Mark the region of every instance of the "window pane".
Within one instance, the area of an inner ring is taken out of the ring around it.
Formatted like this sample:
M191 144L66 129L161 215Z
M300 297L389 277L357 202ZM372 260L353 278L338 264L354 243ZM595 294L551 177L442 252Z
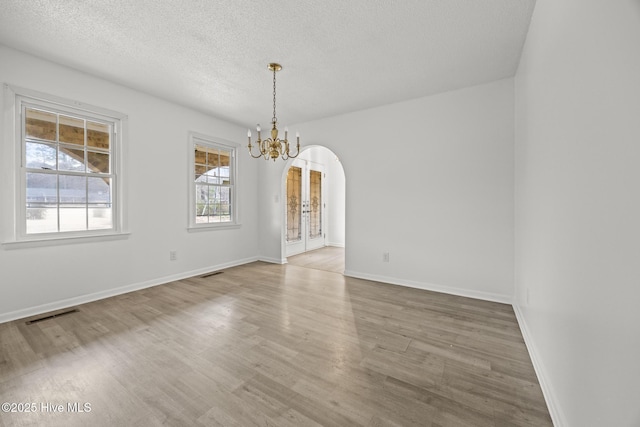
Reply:
M228 185L232 183L230 183L229 174L229 169L227 168L220 168L218 182L221 184Z
M92 203L111 204L111 178L104 178L88 177L88 203Z
M108 229L113 227L111 206L105 207L96 207L90 205L88 219L89 229Z
M27 207L26 212L26 233L30 234L35 233L58 232L57 213L57 205L43 205L45 204L35 207Z
M202 175L206 173L207 169L206 166L196 164L195 167L195 177L196 181L205 182L206 182L206 177L202 177Z
M59 175L59 187L60 203L65 204L86 203L86 193L87 189L86 185L87 178L84 176ZM61 216L62 221L62 213Z
M208 185L200 184L196 184L195 189L196 187L196 202L203 203L207 204L209 199L209 195L208 191L209 187Z
M59 141L62 142L78 145L84 145L85 130L84 127L84 120L68 116L60 115L59 118Z
M220 182L222 184L230 184L230 160L231 156L229 151L220 150L220 167L217 175L221 177Z
M27 138L37 138L52 141L57 141L57 116L56 114L33 109L26 109L26 116L25 125Z
M196 221L197 223L208 222L207 216L209 215L209 200L208 187L210 186L204 185L196 184L195 191L195 196L196 208L195 206Z
M57 192L57 176L54 174L32 173L26 173L26 196L27 208L30 203L56 203L58 199Z
M196 224L208 223L209 221L209 217L205 215L197 215L196 218Z
M110 170L110 154L106 153L88 152L87 154L88 164L87 164L89 172L105 173L109 174Z
M72 231L87 230L87 207L83 205L80 207L60 207L59 212L59 217L60 231Z
M84 157L84 149L73 149L64 147L60 147L58 157L59 170L72 171L85 172Z
M87 146L99 148L107 150L111 149L110 148L110 132L109 125L100 123L91 122L87 121Z
M209 165L208 168L207 172L201 177L203 178L203 182L206 182L214 184L221 184L221 180L219 176L219 172L218 168L211 168Z
M207 162L207 163L210 168L214 168L218 166L219 164L219 157L218 150L212 150L208 153Z
M197 183L206 183L210 182L209 177L207 173L205 173L198 178L196 180Z
M225 222L230 221L230 213L231 215L230 206L230 188L226 187L212 187L213 191L212 192L215 196L212 203L212 222Z
M210 203L207 207L206 211L205 212L206 216L203 215L204 218L207 220L202 222L213 222L215 217L214 217L216 210L216 208L215 203Z
M210 203L214 204L218 202L218 196L219 198L218 191L218 187L216 186L209 186L208 189L208 198Z
M203 146L197 145L195 147L195 163L197 164L206 165L207 161L207 148Z
M220 155L219 159L220 163L219 165L222 166L227 166L227 168L230 164L230 151L220 150Z
M56 150L54 146L46 144L31 142L26 142L25 159L25 165L27 168L48 169L56 170Z
M231 217L233 213L232 211L231 188L227 187L223 187L221 193L221 219L223 222L227 222L231 221Z

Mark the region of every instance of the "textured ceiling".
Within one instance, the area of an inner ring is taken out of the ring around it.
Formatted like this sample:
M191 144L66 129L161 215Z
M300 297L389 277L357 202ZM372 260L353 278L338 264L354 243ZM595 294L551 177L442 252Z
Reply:
M269 62L280 62L284 69L277 74L277 113L280 125L296 123L423 96L514 76L536 0L261 0L100 0L0 0L0 43L158 96L245 126L254 126L257 121L268 125L272 114L272 74L265 68Z

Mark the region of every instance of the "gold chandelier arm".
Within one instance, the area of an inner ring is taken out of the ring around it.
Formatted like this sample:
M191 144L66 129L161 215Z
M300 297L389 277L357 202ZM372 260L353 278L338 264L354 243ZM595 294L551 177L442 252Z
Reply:
M264 156L262 154L258 154L257 156L252 153L252 151L249 151L250 155L253 158L257 158L255 159L262 157Z
M296 158L300 153L300 145L298 141L297 146L297 151L295 155L291 155L289 151L289 146L288 142L285 146L285 153L282 154L283 161L284 160L286 160L290 158Z
M264 143L265 141L258 140L256 144L257 145L259 150L259 154L258 155L254 155L253 150L253 145L249 141L248 148L249 152L252 158L257 158L264 157L266 158L267 151L265 147L264 148Z

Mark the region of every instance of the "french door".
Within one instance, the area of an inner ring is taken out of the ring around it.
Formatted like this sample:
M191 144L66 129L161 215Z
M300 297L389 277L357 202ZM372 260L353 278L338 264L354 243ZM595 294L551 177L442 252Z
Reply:
M289 256L315 249L325 246L324 214L325 202L324 192L325 188L324 182L325 178L324 169L321 165L306 160L296 159L288 171L286 186L286 226L285 231L286 255Z

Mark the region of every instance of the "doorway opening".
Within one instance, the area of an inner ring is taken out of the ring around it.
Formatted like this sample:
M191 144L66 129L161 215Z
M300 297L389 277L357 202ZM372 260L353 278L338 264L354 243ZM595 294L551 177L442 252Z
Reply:
M317 249L326 246L326 187L324 165L307 160L296 158L288 170L286 181L286 227L285 237L287 257Z
M290 264L326 270L344 272L344 267L346 187L344 170L337 156L331 150L321 146L312 146L303 150L297 158L289 161L283 173L283 194L282 201L284 216L282 235L285 255Z

